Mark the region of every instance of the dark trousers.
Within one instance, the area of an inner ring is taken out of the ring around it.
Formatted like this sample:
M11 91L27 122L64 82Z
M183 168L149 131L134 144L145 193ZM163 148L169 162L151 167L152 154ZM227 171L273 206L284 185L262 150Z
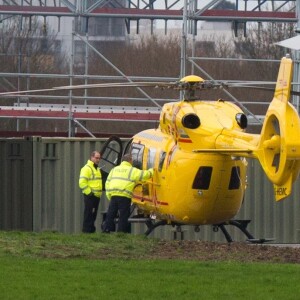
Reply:
M85 233L94 233L96 230L95 223L100 200L101 199L93 195L92 196L88 196L84 194L84 213L83 226L82 231Z
M126 197L118 196L112 196L111 200L110 201L108 211L107 211L104 229L105 232L109 232L114 231L115 226L114 221L114 220L118 215L119 212L119 219L117 229L118 232L123 232L127 233L130 231L130 227L128 221L130 214L131 199Z

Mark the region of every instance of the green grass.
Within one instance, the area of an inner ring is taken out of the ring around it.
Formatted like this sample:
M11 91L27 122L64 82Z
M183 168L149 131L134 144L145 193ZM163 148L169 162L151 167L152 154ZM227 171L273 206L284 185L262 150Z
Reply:
M39 233L0 232L0 291L1 299L147 299L275 299L299 299L299 287L300 265L287 264L243 263L228 261L217 262L152 259L150 255L145 255L154 249L158 241L130 235L106 235L102 234L88 235L65 235L54 233Z

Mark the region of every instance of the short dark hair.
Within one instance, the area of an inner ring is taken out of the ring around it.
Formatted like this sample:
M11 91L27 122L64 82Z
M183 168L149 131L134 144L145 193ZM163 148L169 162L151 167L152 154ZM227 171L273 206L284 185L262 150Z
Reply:
M95 150L95 151L92 152L90 157L94 157L95 155L99 153L101 157L101 155L100 152Z
M123 161L132 162L132 155L130 153L126 153L128 154L123 155L122 160Z

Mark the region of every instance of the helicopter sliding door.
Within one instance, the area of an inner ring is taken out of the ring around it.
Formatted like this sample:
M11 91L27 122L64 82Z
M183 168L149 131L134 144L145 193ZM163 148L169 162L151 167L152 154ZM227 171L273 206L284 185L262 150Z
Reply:
M136 143L131 143L131 152L133 160L133 166L140 169L146 169L153 168L155 162L156 148L147 148L144 144ZM139 205L149 205L152 201L150 200L152 195L152 190L148 182L142 182L137 184L134 190L133 202Z
M103 181L105 182L108 175L108 174L112 168L120 164L122 156L123 150L122 142L121 142L120 138L116 137L117 136L112 136L105 142L100 151L101 155L99 166L101 170Z

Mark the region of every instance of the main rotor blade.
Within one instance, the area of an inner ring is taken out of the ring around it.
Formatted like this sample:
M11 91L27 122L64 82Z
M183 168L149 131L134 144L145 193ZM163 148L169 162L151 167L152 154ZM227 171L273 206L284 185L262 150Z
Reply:
M166 87L174 84L172 83L152 82L131 82L129 83L106 83L94 84L74 85L57 87L53 87L53 90L70 90L77 89L96 88L104 88L123 87Z
M0 95L16 95L30 93L45 92L49 91L53 91L53 88L49 88L51 89L45 89L29 90L18 91L10 92L1 92Z
M93 84L75 85L56 87L46 89L26 90L20 91L6 92L2 92L1 91L0 96L11 95L19 95L29 93L27 94L33 93L46 92L50 92L62 90L74 90L79 89L96 88L100 88L133 87L157 87L168 88L172 87L175 83L152 82L133 82L129 83L113 83Z
M244 85L240 85L242 86L229 86L229 88L232 87L245 88L258 89L267 91L271 91L274 92L275 90L276 89L266 87L250 86ZM290 91L291 95L300 96L300 92L298 91L291 91L293 90Z
M234 80L230 80L228 81L217 81L220 82L223 84L230 86L243 86L248 85L246 86L259 85L273 85L275 88L276 82L266 81L242 81Z
M74 85L55 87L44 89L27 90L21 91L5 92L1 92L0 96L11 95L18 95L35 93L46 92L50 92L66 90L78 90L82 89L103 88L113 88L136 87L150 87L166 89L185 90L199 90L214 89L218 87L229 88L250 88L271 91L275 90L275 82L264 81L266 82L258 81L214 81L206 80L202 82L183 82L179 81L175 82L136 82L114 83L85 84L81 85ZM260 84L265 85L274 85L274 88L256 86ZM291 90L291 94L299 96L300 92L292 91Z

